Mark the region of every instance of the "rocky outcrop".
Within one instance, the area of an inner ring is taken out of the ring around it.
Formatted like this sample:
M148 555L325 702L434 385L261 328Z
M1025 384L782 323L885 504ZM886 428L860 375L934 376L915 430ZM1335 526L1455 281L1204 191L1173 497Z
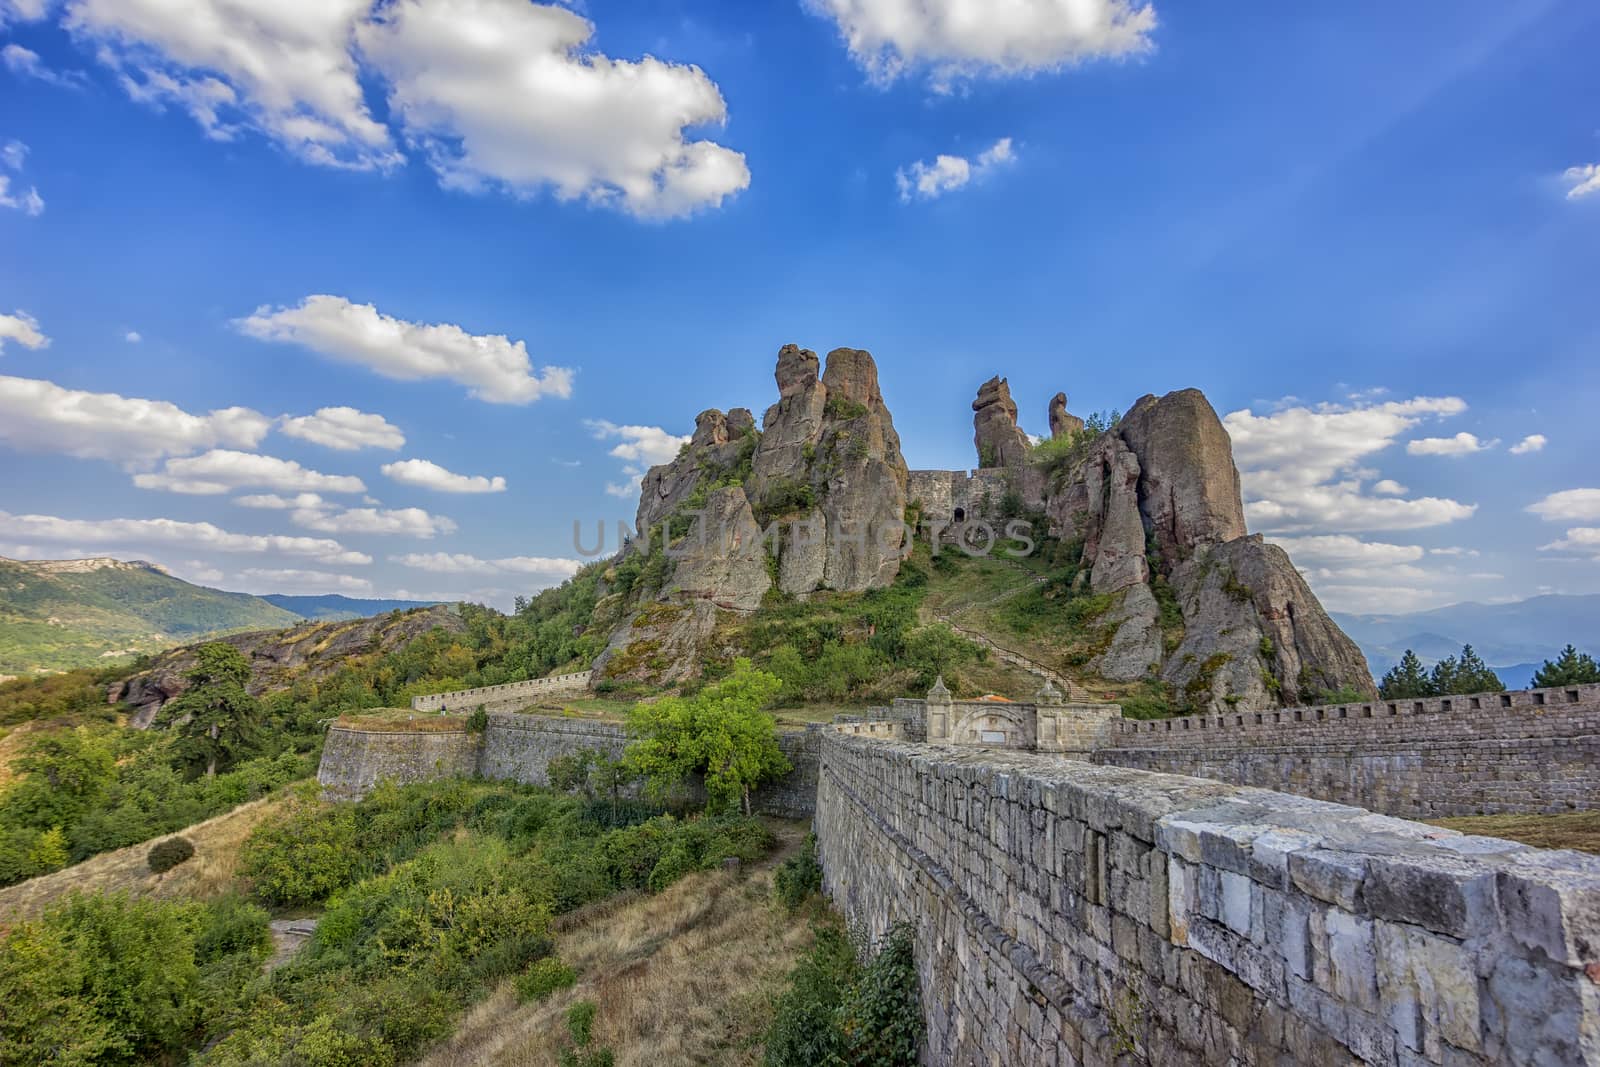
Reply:
M1084 428L1084 420L1068 412L1067 407L1068 398L1064 392L1058 392L1050 401L1048 415L1052 438L1060 438L1081 432Z
M981 468L1016 467L1025 463L1030 444L1028 437L1017 424L1017 406L1012 399L1006 379L997 376L982 384L972 405L974 413L974 440Z
M1239 476L1232 457L1231 440L1205 396L1198 389L1184 389L1159 398L1149 395L1141 398L1121 421L1117 432L1138 457L1141 469L1139 491L1141 513L1163 559L1175 563L1188 557L1197 546L1231 541L1246 534Z
M1162 678L1178 687L1185 704L1195 710L1220 710L1321 702L1320 695L1350 686L1369 699L1378 695L1365 659L1356 644L1331 620L1284 551L1255 535L1197 549L1195 556L1174 568L1170 580L1184 615L1186 635L1163 669Z
M696 419L696 428L689 444L678 457L668 463L651 468L642 479L641 492L635 527L641 536L684 504L694 493L703 479L737 466L745 449L754 447L755 428L753 415L748 409L736 408L725 413L716 409L705 410Z
M1150 572L1145 552L1145 536L1140 514L1138 491L1142 467L1137 456L1114 434L1107 434L1099 441L1090 455L1083 474L1088 518L1083 557L1084 564L1090 568L1090 589L1096 593L1108 593L1149 582Z
M396 612L362 619L310 623L282 630L233 634L214 639L238 648L250 660L251 676L246 688L256 696L285 688L302 679L314 680L332 674L356 657L387 653L438 627L455 634L466 628L458 612L447 606ZM196 664L196 644L166 651L154 657L149 668L110 688L107 701L127 705L131 710L130 725L142 729L149 726L163 705L189 688L187 674Z
M823 586L834 590L853 591L887 586L898 572L905 545L902 540L908 473L892 418L882 398L875 362L867 351L843 348L830 351L822 380L828 399L810 478L826 524L827 540Z
M755 453L752 476L747 486L751 500L759 503L773 490L805 478L821 430L828 392L819 379L819 360L815 353L791 344L780 349L775 375L780 398L764 415L761 441Z
M765 548L745 493L742 487L732 486L711 491L695 528L673 550L681 554L663 596L668 600L705 600L727 610L751 611L758 607L771 585Z

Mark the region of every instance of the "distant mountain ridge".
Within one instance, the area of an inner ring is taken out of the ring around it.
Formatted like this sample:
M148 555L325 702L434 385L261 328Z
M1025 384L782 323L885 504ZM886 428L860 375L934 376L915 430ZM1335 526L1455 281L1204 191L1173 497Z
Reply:
M368 617L400 610L437 606L438 601L351 598L340 594L305 595L264 594L260 599L311 621L334 621Z
M0 674L23 674L104 664L129 655L156 652L213 635L255 630L280 630L307 621L336 621L367 617L410 608L431 606L431 602L349 598L341 595L307 596L257 595L219 590L187 582L148 561L105 558L23 561L0 557Z
M1553 659L1567 642L1592 653L1600 653L1600 594L1573 595L1549 594L1505 604L1462 603L1421 612L1401 614L1332 614L1339 626L1360 645L1375 676L1381 677L1410 648L1427 664L1459 652L1463 644L1470 643L1509 688L1524 688L1544 659Z
M247 629L277 629L295 624L301 617L252 595L216 590L184 582L149 562L100 558L77 560L19 561L0 557L0 673L26 673L98 664L133 653L156 651L210 634Z

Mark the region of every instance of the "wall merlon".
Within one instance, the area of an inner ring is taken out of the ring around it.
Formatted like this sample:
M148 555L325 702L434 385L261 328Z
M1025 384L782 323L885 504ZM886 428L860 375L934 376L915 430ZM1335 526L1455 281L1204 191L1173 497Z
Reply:
M432 712L453 708L459 711L469 711L481 704L488 710L504 709L516 705L526 706L526 702L542 696L558 694L572 695L586 691L592 678L592 670L570 674L521 681L500 685L414 697L411 703L412 710Z

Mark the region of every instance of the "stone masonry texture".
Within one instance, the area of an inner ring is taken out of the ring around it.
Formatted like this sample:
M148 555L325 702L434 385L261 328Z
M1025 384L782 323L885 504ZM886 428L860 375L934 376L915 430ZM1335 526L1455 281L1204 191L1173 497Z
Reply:
M825 888L848 918L877 936L902 918L915 925L928 1063L961 1065L1242 1064L1585 1064L1600 1058L1600 858L1466 835L1295 796L1180 776L1100 766L1036 754L972 750L884 740L859 725L823 733L816 819Z

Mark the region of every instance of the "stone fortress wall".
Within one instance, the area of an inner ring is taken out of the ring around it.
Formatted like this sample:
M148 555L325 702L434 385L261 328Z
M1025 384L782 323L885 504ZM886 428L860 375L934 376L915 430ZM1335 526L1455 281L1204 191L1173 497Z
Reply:
M1397 701L1381 701L1136 722L1128 720L1091 756L1096 763L1201 776L1233 784L1265 787L1407 817L1432 818L1456 815L1546 813L1600 807L1600 685Z
M1086 764L1041 754L922 745L886 739L862 722L823 734L816 823L825 887L847 918L879 936L896 920L913 923L929 1064L1084 1064L1593 1064L1600 1056L1600 859L1459 834L1300 797L1185 777Z
M335 722L329 727L317 778L329 799L352 800L362 798L383 779L404 783L454 777L479 777L547 786L550 761L590 748L613 758L620 756L628 738L620 724L491 711L483 733L469 732L464 718L453 717L444 723L431 719L414 725L401 722ZM820 727L800 733L780 735L779 744L794 768L787 776L758 790L751 801L758 812L784 818L808 818L814 810Z
M573 696L586 692L592 679L592 670L563 675L521 681L494 686L414 697L411 703L412 709L421 712L436 712L452 708L458 711L471 711L481 705L487 710L517 710L543 697L560 695Z

